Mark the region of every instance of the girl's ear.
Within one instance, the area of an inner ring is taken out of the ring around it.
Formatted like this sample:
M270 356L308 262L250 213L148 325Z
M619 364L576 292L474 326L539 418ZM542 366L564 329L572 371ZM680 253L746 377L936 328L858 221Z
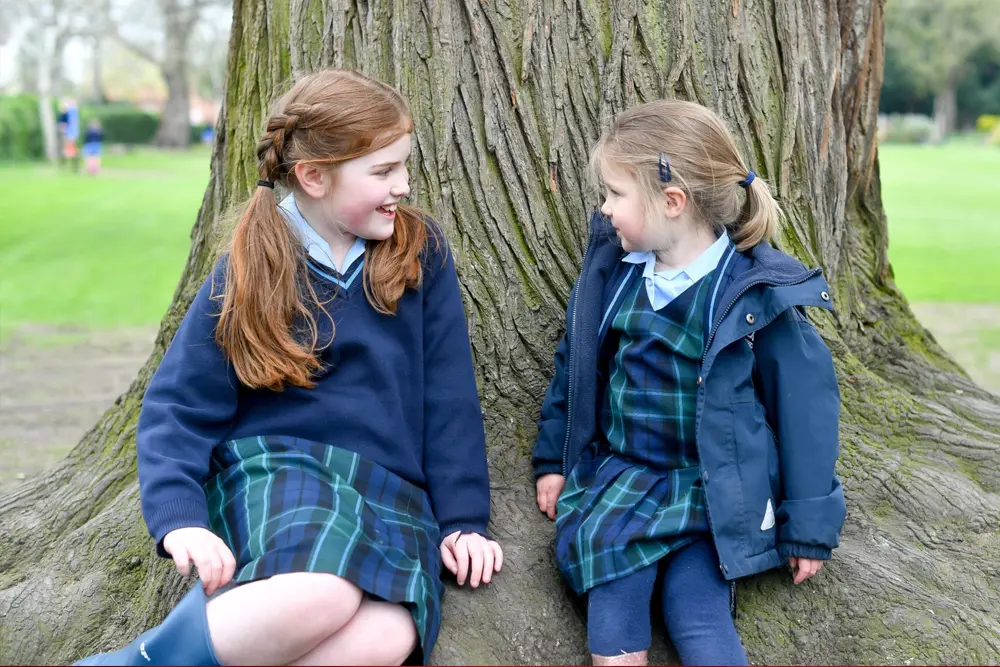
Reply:
M671 186L663 189L664 200L666 216L669 218L678 218L684 211L687 204L687 198L686 194L682 189L675 186Z
M321 199L326 195L331 180L329 170L312 163L300 163L294 165L293 170L297 184L305 194L314 199Z

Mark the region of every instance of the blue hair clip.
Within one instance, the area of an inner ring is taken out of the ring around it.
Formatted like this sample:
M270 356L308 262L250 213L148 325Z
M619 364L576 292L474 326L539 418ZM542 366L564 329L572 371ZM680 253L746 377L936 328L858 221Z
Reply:
M750 170L747 174L745 179L739 182L738 184L745 189L750 187L755 178L755 171Z
M666 153L660 152L659 154L658 163L659 177L662 183L666 183L671 181L672 177L669 159Z

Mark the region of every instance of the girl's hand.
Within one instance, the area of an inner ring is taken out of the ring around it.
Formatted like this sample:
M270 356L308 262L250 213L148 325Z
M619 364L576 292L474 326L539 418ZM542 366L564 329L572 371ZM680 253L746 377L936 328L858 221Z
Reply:
M551 520L555 520L556 516L557 501L565 482L565 478L560 474L547 474L539 477L536 482L537 502L540 510L548 516Z
M224 542L209 530L199 527L186 527L171 531L163 539L163 548L171 555L180 574L186 577L190 572L190 561L195 563L207 597L211 595L217 590L231 581L236 567L235 558Z
M798 585L817 573L823 567L824 560L811 559L799 557L789 557L789 565L793 568L794 584Z
M494 571L500 572L503 562L503 553L499 544L478 534L456 531L442 541L440 548L443 563L448 570L456 575L458 585L463 586L468 576L471 588L477 588L480 582L489 584Z

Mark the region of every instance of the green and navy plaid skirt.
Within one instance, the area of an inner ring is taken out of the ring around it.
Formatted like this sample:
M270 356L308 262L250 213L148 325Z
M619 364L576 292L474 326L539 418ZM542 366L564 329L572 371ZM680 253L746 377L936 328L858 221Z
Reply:
M583 458L575 465L558 500L556 534L556 558L561 573L576 593L581 595L595 586L626 576L656 562L669 554L706 535L708 527L699 466L661 472L611 453L611 455Z
M238 564L233 582L244 583L290 572L317 572L333 574L350 581L374 598L405 605L414 617L424 658L430 654L440 628L443 585L440 578L439 530L426 493L390 471L345 449L282 435L230 440L213 450L211 475L205 485L212 530L228 544Z

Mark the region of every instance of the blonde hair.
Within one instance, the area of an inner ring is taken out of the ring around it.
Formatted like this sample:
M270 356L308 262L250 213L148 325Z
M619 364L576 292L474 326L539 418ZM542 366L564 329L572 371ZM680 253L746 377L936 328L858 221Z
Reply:
M720 232L725 227L740 251L747 250L764 241L775 242L782 213L766 182L755 176L746 188L742 186L750 171L737 150L734 140L720 117L710 109L698 104L680 100L665 99L638 105L620 114L603 134L591 154L590 167L595 183L600 182L602 173L610 168L624 169L636 180L644 194L647 219L663 206L663 188L674 185L683 189L698 215ZM660 153L668 158L670 181L661 180Z

